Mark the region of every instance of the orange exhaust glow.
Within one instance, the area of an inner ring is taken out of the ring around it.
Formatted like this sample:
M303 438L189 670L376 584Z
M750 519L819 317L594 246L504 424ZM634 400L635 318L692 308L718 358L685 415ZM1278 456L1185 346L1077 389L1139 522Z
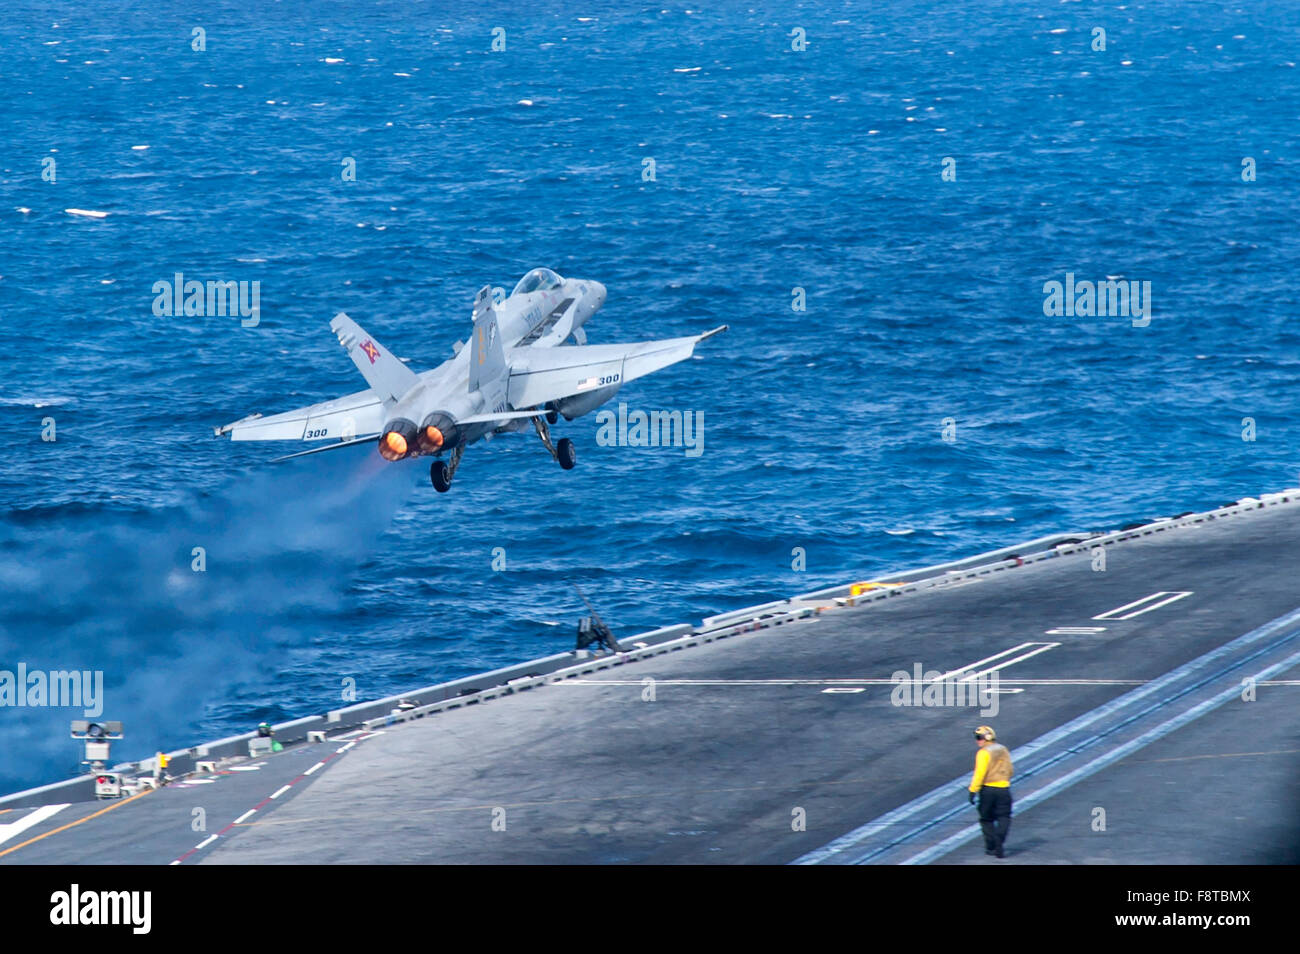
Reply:
M431 449L436 449L441 447L444 442L444 437L441 431L433 425L430 425L425 428L425 434L426 440Z
M403 436L396 431L390 431L385 438L385 443L388 449L398 456L405 455L408 448L407 442Z

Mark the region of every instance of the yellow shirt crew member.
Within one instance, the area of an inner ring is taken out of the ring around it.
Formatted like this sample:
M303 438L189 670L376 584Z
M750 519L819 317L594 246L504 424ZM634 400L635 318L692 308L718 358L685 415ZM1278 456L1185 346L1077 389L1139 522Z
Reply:
M978 798L978 810L987 854L1004 857L1004 844L1010 828L1012 803L1010 788L1013 766L1008 747L996 741L996 734L991 726L983 725L974 730L977 749L974 770L968 792L969 800L974 804Z
M969 789L973 793L978 793L982 786L1001 788L1009 788L1013 767L1008 749L999 743L993 742L979 749L976 754L974 771Z

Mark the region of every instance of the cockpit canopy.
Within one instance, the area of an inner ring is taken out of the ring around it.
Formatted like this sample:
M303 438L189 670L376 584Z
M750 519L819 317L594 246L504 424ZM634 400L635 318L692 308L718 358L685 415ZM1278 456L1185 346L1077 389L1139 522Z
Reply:
M542 267L533 269L523 276L513 290L512 295L524 294L532 292L549 290L562 284L563 279L550 269Z

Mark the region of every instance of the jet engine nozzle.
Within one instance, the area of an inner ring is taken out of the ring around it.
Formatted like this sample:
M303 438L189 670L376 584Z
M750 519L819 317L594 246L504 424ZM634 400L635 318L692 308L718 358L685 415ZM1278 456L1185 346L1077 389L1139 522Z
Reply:
M386 425L378 443L379 454L388 461L397 461L414 453L417 442L417 429L411 421L403 419L395 419Z
M434 454L451 449L461 442L463 436L454 420L446 412L435 412L426 417L418 433L417 438L421 453Z

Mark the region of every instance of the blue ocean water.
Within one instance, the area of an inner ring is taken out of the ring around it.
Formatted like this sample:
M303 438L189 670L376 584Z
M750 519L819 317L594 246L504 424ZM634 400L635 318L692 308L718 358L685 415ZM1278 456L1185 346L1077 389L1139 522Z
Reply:
M581 583L619 635L1063 530L1099 529L1300 484L1292 390L1300 374L1296 287L1300 8L1290 4L942 4L935 2L672 5L361 2L105 6L16 1L0 25L0 668L104 670L107 716L127 723L117 756L134 757L337 706L345 678L366 699L571 647ZM449 495L434 494L420 464L386 465L368 448L268 465L283 447L214 441L211 426L313 403L364 386L327 327L342 309L418 369L435 365L468 333L473 292L542 265L607 284L609 301L588 327L592 342L656 339L731 324L688 362L625 387L629 408L702 411L705 449L599 447L592 416L556 429L578 443L580 466L563 473L530 435L472 447ZM76 770L66 708L0 710L0 791L51 780ZM1152 321L1044 315L1044 283L1066 277L1151 281ZM155 316L152 286L178 272L203 280L260 281L261 319ZM206 573L191 570L194 547L205 548Z

